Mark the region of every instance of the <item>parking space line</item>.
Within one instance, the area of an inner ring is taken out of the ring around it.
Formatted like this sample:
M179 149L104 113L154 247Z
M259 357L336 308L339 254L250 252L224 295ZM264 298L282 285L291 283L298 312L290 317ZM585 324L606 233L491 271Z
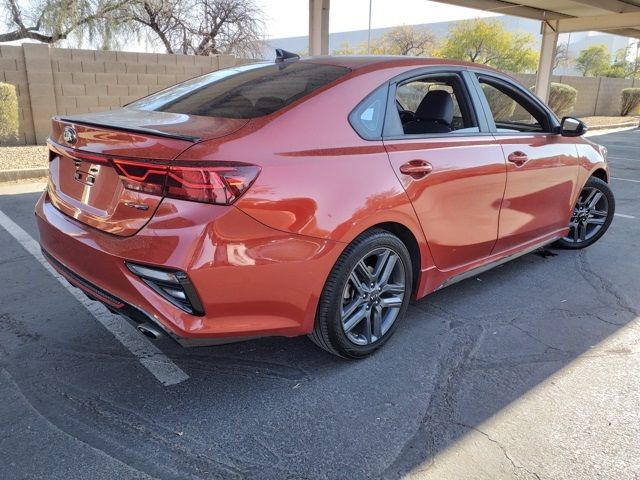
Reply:
M90 314L112 334L124 347L128 349L151 374L161 383L166 386L177 384L190 378L187 374L125 320L109 312L107 308L98 302L92 301L78 289L70 285L47 261L43 256L39 244L30 235L0 210L0 225L16 240L55 278L88 310Z
M640 183L640 180L629 179L616 177L610 177L614 180L627 181L627 182Z
M632 219L636 219L636 217L631 215L615 213L614 216L620 217L623 218Z
M609 155L608 153L607 158L618 160L634 161L637 160L629 157L625 157L613 155Z

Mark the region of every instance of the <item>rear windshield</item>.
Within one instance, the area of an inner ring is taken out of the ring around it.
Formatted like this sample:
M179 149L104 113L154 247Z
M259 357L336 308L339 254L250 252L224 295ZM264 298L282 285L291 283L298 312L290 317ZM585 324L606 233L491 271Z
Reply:
M214 117L237 118L248 119L270 114L284 107L348 73L350 69L340 66L299 62L283 64L253 64L218 71L189 80L129 104L128 108Z

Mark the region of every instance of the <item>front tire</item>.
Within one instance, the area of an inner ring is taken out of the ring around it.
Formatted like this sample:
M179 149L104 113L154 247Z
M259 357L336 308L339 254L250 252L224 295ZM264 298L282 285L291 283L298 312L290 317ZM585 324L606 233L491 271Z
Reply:
M407 309L412 289L412 265L409 253L403 242L397 237L384 230L376 229L365 233L353 241L341 255L326 281L319 303L314 330L309 336L316 345L335 355L347 358L362 358L372 353L379 348L391 337Z
M609 227L613 219L615 210L615 199L609 185L599 178L591 177L586 183L573 210L569 225L570 229L569 234L555 243L558 247L569 249L581 249L590 246L602 237Z

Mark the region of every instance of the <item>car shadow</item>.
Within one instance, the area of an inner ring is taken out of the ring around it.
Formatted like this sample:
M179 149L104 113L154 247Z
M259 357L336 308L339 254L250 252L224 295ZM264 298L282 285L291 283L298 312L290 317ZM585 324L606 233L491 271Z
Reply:
M160 384L45 271L18 243L0 228L0 272L6 280L0 295L0 366L26 403L53 427L145 474L161 478L398 478L428 461L636 318L639 306L632 304L622 286L625 277L609 257L611 250L622 249L628 231L615 223L600 243L585 251L554 251L554 256L530 254L412 303L402 325L384 348L365 360L349 361L328 355L305 338L269 338L213 347L185 349L172 342L158 344L164 354L188 374L189 380L167 387ZM0 209L36 238L32 210L37 194L0 196Z

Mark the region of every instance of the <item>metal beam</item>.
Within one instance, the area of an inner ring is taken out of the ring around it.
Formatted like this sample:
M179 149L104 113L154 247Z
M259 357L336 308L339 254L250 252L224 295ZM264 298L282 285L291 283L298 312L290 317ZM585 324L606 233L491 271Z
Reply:
M546 21L560 20L562 24L558 25L558 33L566 33L582 31L603 31L609 33L636 38L640 38L639 34L640 28L640 7L622 0L571 0L575 3L611 11L617 13L594 16L575 17L550 10L520 4L516 1L496 0L434 0L441 3L477 9L496 13Z
M640 30L627 28L628 29L621 29L611 30L607 31L607 33L639 39L640 39Z
M603 10L618 13L626 13L631 12L640 11L640 6L635 5L619 0L571 0L574 2L579 4L594 7Z
M542 22L542 38L541 49L535 87L535 93L542 101L547 102L549 97L550 86L553 69L553 65L558 36L556 29L548 22Z
M309 0L309 55L328 55L329 33L329 20L330 0Z
M497 13L522 17L540 20L554 20L564 18L571 18L570 16L561 13L523 5L516 3L500 0L434 0L442 3L454 5Z
M559 33L565 33L587 31L597 30L598 31L606 31L627 28L635 28L640 27L640 11L634 12L610 14L604 15L584 17L567 18L558 20L558 29Z

